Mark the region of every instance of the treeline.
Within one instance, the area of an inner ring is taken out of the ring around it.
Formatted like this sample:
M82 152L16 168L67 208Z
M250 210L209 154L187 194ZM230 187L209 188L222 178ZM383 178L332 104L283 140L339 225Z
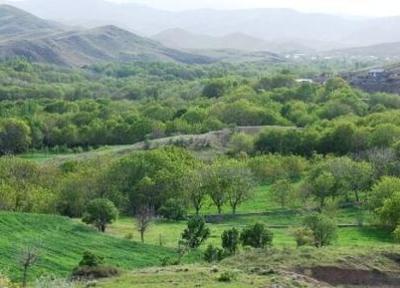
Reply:
M236 213L237 209L253 195L255 187L260 183L270 184L282 179L287 179L294 183L300 180L309 168L309 161L297 156L268 155L250 158L241 158L219 157L211 161L203 161L196 158L186 149L174 147L166 147L153 150L140 151L121 158L112 159L105 156L89 160L69 161L59 164L52 163L40 165L30 161L8 156L0 158L0 206L3 210L23 212L55 213L71 217L82 217L89 202L97 198L105 198L113 202L122 213L133 215L144 206L149 207L167 218L177 211L183 211L177 218L182 218L190 211L201 215L205 205L213 203L216 213Z
M9 211L47 213L54 213L71 217L83 217L93 199L107 199L124 215L135 216L140 215L141 211L148 211L171 220L183 220L190 214L203 214L205 206L211 203L217 213L236 213L242 204L254 197L255 190L261 183L270 185L271 200L283 208L302 207L310 211L318 211L332 213L333 206L342 207L352 206L371 210L381 224L389 229L398 231L399 216L397 212L400 208L398 198L400 170L400 158L398 153L391 153L388 149L374 150L364 159L353 157L339 157L314 155L310 160L299 156L268 155L249 157L219 157L212 161L200 161L183 148L166 147L161 149L136 152L122 158L110 159L106 156L90 160L64 162L60 165L51 164L39 165L29 161L11 157L1 157L0 162L0 209Z
M310 156L314 153L328 154L333 153L341 155L367 150L372 148L393 146L399 134L393 110L400 108L400 97L387 94L367 94L351 88L341 79L335 78L322 85L306 83L298 83L294 80L296 76L288 71L270 72L272 76L264 77L249 68L248 75L232 66L184 66L173 64L163 64L107 65L91 67L79 71L63 70L31 64L20 59L0 64L0 69L5 75L3 89L12 89L6 93L13 96L0 98L13 100L0 102L0 154L21 153L31 149L51 149L56 147L64 149L97 147L104 145L130 144L147 139L163 137L178 134L197 134L234 126L269 126L296 127L300 129L272 129L262 134L256 142L254 152L294 154ZM22 96L25 92L11 90L28 88L36 90L28 97ZM70 95L64 95L64 91L69 91Z

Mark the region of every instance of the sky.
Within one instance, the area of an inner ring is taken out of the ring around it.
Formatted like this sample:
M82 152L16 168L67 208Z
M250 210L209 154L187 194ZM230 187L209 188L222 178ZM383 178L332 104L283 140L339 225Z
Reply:
M306 12L320 12L334 14L368 16L383 16L400 15L400 0L106 0L114 2L130 2L143 4L160 9L171 10L182 10L203 8L226 9L270 8L291 8Z

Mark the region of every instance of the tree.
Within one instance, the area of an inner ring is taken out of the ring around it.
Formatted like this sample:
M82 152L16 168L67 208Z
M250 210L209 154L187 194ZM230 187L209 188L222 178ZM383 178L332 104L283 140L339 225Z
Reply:
M254 148L254 138L251 136L244 133L236 133L231 136L231 137L228 144L228 147L231 153L235 155L245 152L244 153L250 154L249 153L253 152Z
M400 191L395 191L391 196L384 200L383 205L383 206L377 209L376 210L376 214L377 213L382 224L387 225L391 228L390 229L394 230L399 227L400 223Z
M207 193L212 201L216 207L219 215L221 214L223 205L227 202L227 192L231 184L230 181L229 176L224 166L217 162L209 167L206 172L206 179L207 183L205 186L207 190Z
M315 247L321 247L325 246L330 245L336 236L337 227L335 222L330 218L322 214L316 214L305 217L303 222L305 227L313 232L313 238Z
M280 204L282 208L285 208L293 192L293 188L289 180L283 179L284 180L279 180L271 186L271 192L275 201Z
M158 213L166 219L173 220L177 221L186 219L187 214L187 210L185 205L183 201L175 199L170 199L166 201L166 203L159 209Z
M185 188L188 195L187 196L192 205L196 212L196 215L199 215L202 207L203 207L204 201L208 193L207 174L206 169L202 168L189 172L187 176L183 180L183 185Z
M310 189L311 187L311 193L314 197L318 199L320 203L320 209L324 208L326 198L335 196L335 179L333 175L329 172L322 171L319 175L314 178L309 179Z
M141 207L137 210L136 215L136 225L141 237L141 242L144 243L144 235L146 231L147 231L153 220L154 216L154 209L152 209L148 207Z
M23 274L22 275L22 283L23 287L27 287L28 271L30 268L36 264L39 258L39 249L37 246L33 245L28 245L24 247L23 246L20 257L19 262L22 267Z
M225 230L221 236L222 242L222 246L227 253L231 255L236 253L237 252L240 241L240 235L239 231L235 228L233 228L229 230Z
M4 154L8 154L21 153L26 151L29 147L32 141L31 136L31 130L29 126L23 121L16 119L8 119L0 121L0 153L4 155Z
M182 235L182 239L187 247L191 248L192 249L198 248L203 242L207 240L210 235L210 230L206 225L204 218L199 216L195 216L191 218L190 218L187 224L187 228L183 231Z
M227 198L232 210L232 214L236 214L236 211L239 206L250 198L253 192L256 185L256 181L254 180L254 176L250 169L246 167L244 163L237 162L232 164L227 163L227 170L226 174L229 178L229 185L227 189Z
M91 201L87 206L85 215L82 220L85 223L94 225L100 232L105 232L108 224L110 224L117 219L118 215L118 211L113 202L103 198L99 198Z
M203 96L207 97L208 98L218 98L222 96L223 96L224 93L226 88L226 85L223 80L214 80L214 81L207 83L204 87L202 92Z
M394 177L384 177L374 185L370 194L369 203L369 208L375 213L385 205L385 201L392 198L400 189L400 178Z
M266 246L271 246L272 244L273 237L273 233L267 229L266 228L264 224L259 223L255 224L256 225L246 227L241 233L240 238L241 242L243 246L250 246L256 248L263 248Z

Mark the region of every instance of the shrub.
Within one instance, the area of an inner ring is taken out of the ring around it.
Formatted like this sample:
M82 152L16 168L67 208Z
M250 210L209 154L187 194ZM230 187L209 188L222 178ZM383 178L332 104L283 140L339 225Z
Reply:
M248 227L243 230L240 236L240 240L241 240L243 246L250 246L256 248L263 248L266 246L271 246L272 244L273 237L273 233L267 229L266 229L264 224L258 223L256 224Z
M174 259L169 257L165 257L161 259L161 266L166 267L164 266L168 266L175 265L175 266L180 264L180 260L178 259Z
M313 245L314 244L314 240L313 231L307 228L302 227L304 228L299 228L293 231L292 234L294 237L296 241L298 247L303 246L309 245Z
M95 279L113 277L118 275L119 274L119 270L117 268L109 266L100 266L94 267L84 266L80 266L82 267L77 267L73 270L72 274L72 278L77 280L82 279Z
M112 277L118 275L119 273L118 269L114 267L102 265L104 264L104 258L96 255L88 251L83 254L83 259L79 262L79 266L73 269L72 274L72 278L77 280L84 279L94 279Z
M183 201L178 200L174 199L170 199L166 201L166 202L158 211L160 215L166 219L170 220L174 220L177 221L186 219L187 213L187 211Z
M238 249L238 246L240 242L240 235L239 231L235 228L232 228L232 229L224 231L221 237L222 239L222 246L226 252L226 253L231 254L231 255L236 253Z
M87 252L84 252L82 260L79 262L79 266L97 267L98 266L104 263L104 258L96 255L89 251L85 251Z
M210 230L206 225L204 218L199 216L195 216L188 220L187 227L182 234L182 239L187 247L192 248L198 248L210 235Z
M223 250L210 244L205 251L203 256L204 260L210 263L214 262L218 262L222 260L224 257L224 255Z
M225 272L224 272L218 277L218 281L221 282L230 282L236 279L237 278L235 273L227 271Z
M308 216L304 219L304 226L308 229L312 231L313 235L313 242L316 247L321 247L326 246L331 244L336 237L337 227L335 221L322 214L316 214Z

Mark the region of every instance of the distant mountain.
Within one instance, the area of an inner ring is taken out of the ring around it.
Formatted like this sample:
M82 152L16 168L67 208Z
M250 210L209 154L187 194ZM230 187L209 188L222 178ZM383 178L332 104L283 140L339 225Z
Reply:
M250 44L259 45L263 48L263 44L253 43L254 39L259 39L268 43L282 43L291 44L295 47L303 47L321 50L327 50L364 45L369 30L377 31L369 40L369 44L381 43L382 35L379 30L389 31L397 20L377 19L349 18L323 14L303 13L288 9L260 9L238 10L218 10L206 9L175 12L158 10L130 3L120 4L102 0L82 0L78 1L62 0L24 0L14 4L47 19L60 20L69 24L87 25L91 26L101 24L113 24L146 36L155 35L167 30L178 28L192 34L210 37L224 37L228 35L246 35L253 38ZM193 43L204 43L205 38L198 42L193 40L190 35L186 40L185 46L193 46ZM221 45L214 39L209 39L215 48ZM241 38L233 47L237 46L242 47ZM361 35L365 32L365 36L354 37L355 33ZM253 49L245 47L248 51Z
M183 49L230 49L246 51L256 51L269 50L266 41L241 33L235 33L220 37L211 36L192 33L179 28L174 29L169 29L155 35L152 38L169 47Z
M330 51L325 53L326 55L335 56L351 57L351 56L374 57L386 58L385 57L391 58L395 58L400 59L400 42L395 42L393 43L386 43L374 45L357 47L345 49Z
M153 40L142 37L112 25L103 27L76 31L61 31L56 24L52 24L23 11L6 5L0 5L0 15L7 15L0 18L7 26L0 29L0 58L23 57L35 62L42 62L60 65L81 66L95 63L116 61L121 62L144 61L172 61L186 63L208 63L214 59L207 57L168 48ZM17 27L23 23L23 27Z
M61 30L61 25L59 25L46 21L34 16L33 15L9 5L0 5L0 40L14 39L24 37L29 37L46 34L59 32L63 30Z
M219 37L192 33L179 28L165 30L151 37L164 45L175 49L198 50L237 50L245 52L267 51L275 53L286 53L310 51L313 49L302 45L298 43L280 42L270 42L242 33L234 33Z

